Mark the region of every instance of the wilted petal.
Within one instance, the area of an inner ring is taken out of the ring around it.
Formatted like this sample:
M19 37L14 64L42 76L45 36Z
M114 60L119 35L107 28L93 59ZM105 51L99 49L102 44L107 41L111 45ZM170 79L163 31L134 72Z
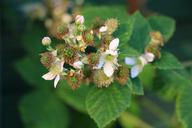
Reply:
M81 61L77 61L73 63L73 67L77 69L81 69L83 67L83 63Z
M116 38L114 39L110 42L109 47L110 50L114 50L114 52L117 48L119 44L119 40L120 39Z
M125 60L125 64L130 65L135 65L136 63L136 59L132 57L126 57Z
M154 60L155 56L153 53L147 52L144 54L144 58L149 62L152 62Z
M49 72L42 76L43 79L48 80L53 80L54 79L56 75L51 72Z
M132 67L131 70L131 78L133 78L137 77L142 70L143 68L144 67L140 65L136 65Z
M106 62L104 65L104 72L106 76L111 77L113 75L115 68L114 64L111 62Z
M54 87L56 88L57 85L60 79L60 75L57 75L54 81Z

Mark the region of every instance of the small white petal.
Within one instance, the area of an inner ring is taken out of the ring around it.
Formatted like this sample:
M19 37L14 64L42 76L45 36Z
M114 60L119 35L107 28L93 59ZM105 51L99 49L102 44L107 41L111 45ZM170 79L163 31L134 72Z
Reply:
M60 61L56 62L56 64L59 68L60 72L64 71L63 70L64 61Z
M53 80L54 79L56 75L51 72L49 72L42 76L43 79L48 80Z
M108 28L106 27L108 26L102 26L99 30L99 32L106 32Z
M119 40L120 39L116 38L112 40L109 45L109 49L115 51L117 48L119 44Z
M60 79L60 75L57 75L54 81L54 87L56 88L57 85Z
M100 57L98 65L95 67L94 68L94 69L98 69L102 68L104 64L104 60L103 57Z
M144 67L140 65L136 65L132 67L131 70L131 78L133 78L137 77L142 70L143 68Z
M136 58L130 57L126 57L125 60L125 64L130 65L135 65L136 63Z
M152 62L154 60L155 56L153 53L147 52L144 54L145 59L149 62Z
M83 63L81 61L77 61L73 63L73 67L77 69L81 69L83 67Z
M113 75L115 68L114 64L111 62L105 62L104 67L104 72L106 76L111 77Z
M118 56L118 54L117 50L113 51L114 50L107 50L106 49L105 54L110 54L114 56Z

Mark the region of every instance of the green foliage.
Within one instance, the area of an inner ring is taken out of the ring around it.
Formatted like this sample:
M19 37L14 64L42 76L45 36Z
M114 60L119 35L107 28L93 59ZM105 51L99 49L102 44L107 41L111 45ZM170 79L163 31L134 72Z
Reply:
M88 112L88 113L96 122L99 128L102 128L109 124L112 121L119 117L122 112L126 110L126 109L130 104L131 97L130 88L129 90L128 86L121 86L114 83L107 88L101 88L93 87L88 94L86 100L86 105Z
M126 46L132 35L133 30L134 20L133 18L129 18L125 21L122 21L124 22L120 24L117 31L113 34L120 39L120 46L119 46L120 48L124 46Z
M172 36L175 30L175 23L174 19L171 18L166 16L160 16L156 15L154 16L150 16L148 19L149 22L151 26L154 31L160 31L162 34L166 42L167 41L172 37Z
M138 12L135 13L131 16L129 17L134 20L133 29L132 35L130 40L129 41L130 46L131 46L137 50L139 51L137 52L143 53L145 48L148 44L149 43L151 38L150 39L150 34L151 28L149 22Z
M74 91L71 88L65 81L60 81L59 84L54 92L48 91L52 86L52 82L43 80L41 76L48 71L41 66L38 55L43 49L41 43L41 39L46 33L41 27L32 25L31 27L27 27L26 31L23 36L22 42L25 49L28 52L29 56L18 61L15 65L16 68L21 75L27 82L36 87L41 88L41 90L32 92L24 97L21 102L20 107L21 115L26 127L39 128L63 128L67 127L68 123L67 111L62 101L66 104L78 111L85 114L77 116L84 118L87 112L95 122L96 122L99 128L104 128L117 118L129 107L131 100L131 94L142 95L144 94L143 84L151 86L153 83L158 84L152 80L154 80L155 75L160 76L163 84L163 89L158 91L162 92L166 95L170 95L174 97L179 94L177 101L177 112L180 119L186 127L192 127L191 121L192 115L189 108L192 108L190 94L192 91L192 87L188 86L190 82L183 77L177 72L171 70L176 69L182 69L182 66L178 60L171 54L167 52L162 52L162 57L154 62L152 65L145 67L144 71L139 78L129 79L126 86L121 86L115 83L106 88L98 88L95 86L90 85L90 86L81 85L81 87ZM126 57L137 57L144 53L144 50L150 41L150 33L152 30L161 32L166 41L170 39L175 29L175 21L169 17L161 16L151 16L147 19L137 12L130 16L126 12L122 6L98 6L100 7L92 6L87 6L83 8L82 14L85 16L85 24L90 26L95 17L99 17L104 20L111 18L117 18L120 24L118 30L113 34L120 39L119 53L119 59L122 60ZM90 128L94 127L94 123L87 119L83 119L84 125ZM78 119L72 115L72 119L76 119L76 120L72 127L78 127L81 121L77 122ZM161 73L157 73L152 66L162 70ZM85 125L87 121L91 122L89 127ZM135 106L139 108L137 102ZM184 87L180 86L188 85ZM138 109L133 111L139 111Z
M68 117L67 110L63 104L53 95L53 92L52 92L40 90L38 91L34 91L28 94L21 100L20 107L19 106L20 110L22 119L24 122L26 127L29 128L67 128L68 122Z
M88 86L82 85L80 86L82 87L75 89L77 90L72 90L70 86L64 81L60 81L60 83L57 88L56 93L61 99L62 100L67 104L79 111L82 112L86 113L85 100L88 92L90 88Z
M42 27L42 26L35 25L31 24L27 24L29 25L27 26L25 32L23 33L22 44L25 50L32 56L38 56L40 52L42 52L44 47L43 46L41 43L42 38L45 36L46 36L46 35L45 31L46 32Z
M188 84L184 87L182 91L180 91L180 94L177 100L177 105L176 103L177 111L177 115L178 115L180 120L183 124L185 128L192 128L192 121L191 123L192 115L192 110L191 112L192 104L192 98L191 93L192 95L191 91L192 93L192 83Z
M50 81L46 81L42 79L42 75L48 71L42 66L39 65L41 65L39 61L40 60L35 59L31 57L26 57L22 59L15 63L15 67L19 73L23 78L24 79L32 86L40 88L49 88L51 85Z
M154 64L156 67L156 68L165 70L172 69L182 69L183 67L179 61L178 62L177 58L170 53L166 52L162 52L161 57L160 59L155 61Z
M119 21L121 23L127 20L127 17L128 15L126 11L126 8L122 6L87 6L82 9L82 13L84 16L86 20L85 23L88 26L90 26L93 21L96 17L98 17L104 20L108 19L109 18L117 18Z
M140 78L136 78L132 79L132 85L131 90L133 94L141 95L145 95L144 94L143 86L140 80L138 79Z

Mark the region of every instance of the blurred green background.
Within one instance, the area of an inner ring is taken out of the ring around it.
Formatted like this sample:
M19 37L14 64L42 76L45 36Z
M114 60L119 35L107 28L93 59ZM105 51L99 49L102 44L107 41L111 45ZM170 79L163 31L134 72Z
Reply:
M32 89L30 86L27 86L28 83L26 83L15 69L13 65L16 61L26 55L26 51L21 44L22 36L24 32L27 22L29 22L23 14L21 13L20 6L25 3L32 1L33 0L1 0L0 10L1 14L1 29L2 49L1 53L2 57L2 66L1 70L2 76L2 118L3 128L22 128L23 124L20 117L18 108L18 104L21 97ZM192 1L190 0L149 0L147 4L148 9L166 15L173 17L176 21L176 31L173 37L168 45L166 45L166 49L167 49L177 56L180 61L185 64L191 73L192 75L192 70L190 66L192 59L192 7L191 9ZM115 5L119 4L127 5L127 2L123 0L85 0L84 4L105 5Z

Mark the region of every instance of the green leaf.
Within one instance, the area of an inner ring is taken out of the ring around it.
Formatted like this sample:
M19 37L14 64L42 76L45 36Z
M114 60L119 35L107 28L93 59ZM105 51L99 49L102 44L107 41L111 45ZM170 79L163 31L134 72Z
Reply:
M29 24L24 33L22 36L22 44L27 52L32 56L37 55L45 49L45 48L41 43L42 38L45 36L46 36L46 30L43 29L42 26L35 25L33 24Z
M131 37L133 30L134 23L134 19L132 18L127 19L129 20L124 21L124 23L120 24L117 31L114 33L115 37L118 37L120 39L120 43L119 48L126 46Z
M188 85L183 85L185 86L182 91L181 91L179 96L178 96L176 104L177 114L179 118L180 122L181 121L185 128L192 128L192 110L191 112L192 106L192 98L191 93L192 95L192 84Z
M155 61L154 64L156 68L165 70L172 69L182 69L183 67L182 65L175 56L170 53L166 52L162 52L161 57L161 58Z
M175 30L175 20L169 17L164 16L160 16L156 15L154 16L150 16L148 20L151 26L154 31L160 31L162 34L166 42L167 41L172 37L172 36Z
M174 70L157 70L156 73L156 77L154 83L154 84L157 89L157 90L161 97L163 97L164 100L171 101L175 100L175 98L180 92L181 91L182 91L183 86L188 85L188 80L186 80L185 76L182 72L178 72Z
M64 81L60 81L60 82L56 91L56 93L61 99L62 100L67 104L74 108L75 109L81 112L86 113L85 100L88 92L90 88L88 86L82 85L78 88L76 90L72 90L70 86Z
M121 49L120 47L121 51L120 49L119 59L125 59L125 57L138 57L140 55L139 51L138 53L136 49L135 51L135 49L130 47L130 46L127 45L122 47L125 47Z
M136 78L132 79L131 80L129 79L127 83L127 85L130 89L132 94L141 95L145 94L144 93L143 86L140 81L139 78Z
M150 33L151 29L150 25L146 19L138 12L137 12L133 14L130 18L134 20L134 24L133 31L131 38L129 42L130 46L134 48L140 52L143 53L145 48L148 44L149 43L151 38L150 37Z
M140 95L144 95L143 86L140 80L138 79L140 78L136 78L132 79L132 93L135 94Z
M20 103L20 105L19 107L22 119L26 127L31 128L67 128L68 123L68 119L66 107L57 99L55 95L53 95L53 92L51 92L39 90L40 91L34 91L24 96Z
M48 72L40 63L39 60L33 58L27 57L24 58L15 63L15 67L16 69L23 78L25 80L32 86L38 87L41 88L47 87L48 88L50 87L52 82L51 81L47 81L42 78L42 75Z
M99 17L104 20L106 20L110 18L117 18L120 22L121 23L127 19L128 15L125 7L121 6L85 6L82 11L83 16L84 14L85 20L85 24L87 25L91 25L92 21L97 17Z
M88 112L89 115L94 119L97 124L99 128L103 128L109 124L112 121L119 117L122 112L126 110L126 108L130 105L131 99L131 93L128 87L129 86L121 86L115 83L106 88L101 88L93 87L88 94L86 100L86 105Z
M148 65L144 66L144 68L142 72L140 73L139 77L141 81L142 85L143 83L144 88L146 88L150 90L154 84L152 83L154 83L154 79L156 75L156 71L153 65L151 64L146 64Z

